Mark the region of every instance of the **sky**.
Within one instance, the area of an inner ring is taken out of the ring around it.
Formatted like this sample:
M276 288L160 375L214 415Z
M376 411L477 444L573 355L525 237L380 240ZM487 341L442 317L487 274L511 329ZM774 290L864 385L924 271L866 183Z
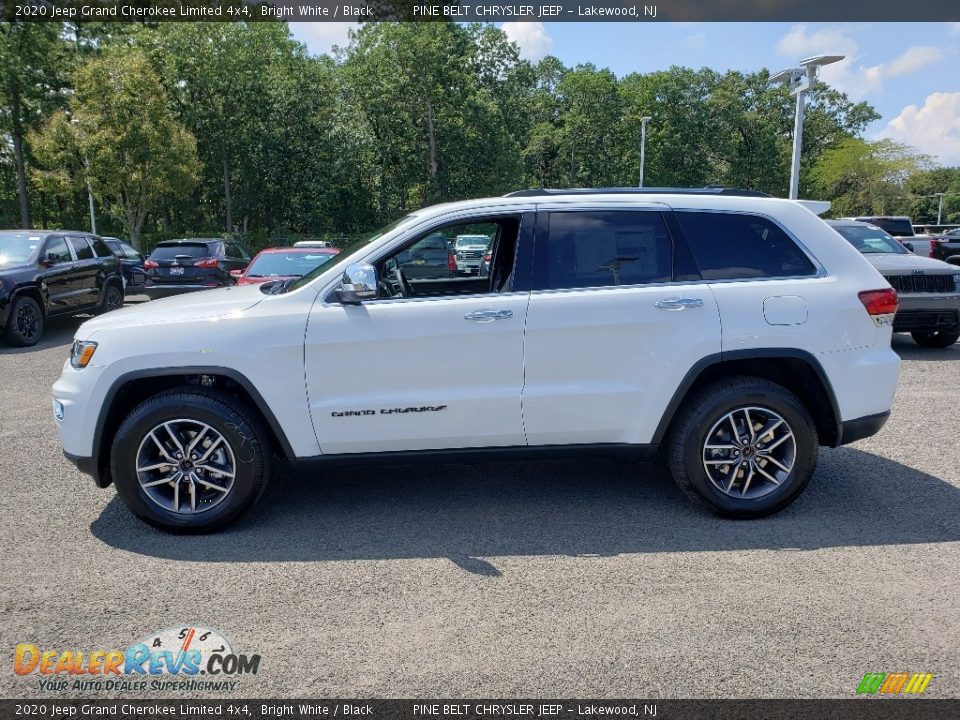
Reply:
M569 66L588 62L622 76L635 72L650 72L676 65L751 72L764 68L774 71L797 64L800 59L817 54L846 54L847 60L822 68L820 78L857 101L868 101L883 117L866 128L866 139L888 138L911 146L945 165L960 165L960 23L569 23L514 22L500 24L508 36L519 45L521 56L534 62L550 53ZM315 54L329 52L334 45L347 45L350 23L290 23L293 34Z

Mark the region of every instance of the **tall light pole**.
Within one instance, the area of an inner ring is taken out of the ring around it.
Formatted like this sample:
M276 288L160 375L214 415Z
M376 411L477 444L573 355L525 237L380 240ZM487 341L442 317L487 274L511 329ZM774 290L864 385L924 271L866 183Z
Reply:
M818 55L801 60L799 68L788 68L780 71L770 76L769 82L783 84L790 88L791 95L796 96L796 104L791 167L791 175L789 195L790 199L798 199L800 162L804 113L804 106L805 92L811 88L816 77L818 67L834 63L844 59L844 55Z
M639 182L638 187L642 188L644 184L645 154L646 135L647 123L653 118L650 116L643 116L641 119L641 137Z

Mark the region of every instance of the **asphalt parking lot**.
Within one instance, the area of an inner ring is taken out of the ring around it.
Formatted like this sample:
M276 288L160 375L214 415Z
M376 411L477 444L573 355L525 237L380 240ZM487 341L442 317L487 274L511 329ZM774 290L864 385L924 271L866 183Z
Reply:
M24 350L0 346L0 514L3 666L0 687L3 697L41 697L36 674L23 679L12 672L13 647L23 641L61 650L125 648L156 630L196 623L222 631L239 651L262 655L259 674L242 679L235 697L850 697L865 672L933 672L926 697L960 697L960 347L930 352L899 336L893 345L904 361L893 416L880 435L842 449L821 451L817 473L801 500L776 517L750 522L721 521L691 506L667 477L608 460L432 465L332 470L321 477L281 476L245 519L220 534L196 537L167 536L140 523L122 507L113 489L99 490L61 457L49 396L80 319L53 321L41 345ZM66 692L69 697L102 697L116 693Z

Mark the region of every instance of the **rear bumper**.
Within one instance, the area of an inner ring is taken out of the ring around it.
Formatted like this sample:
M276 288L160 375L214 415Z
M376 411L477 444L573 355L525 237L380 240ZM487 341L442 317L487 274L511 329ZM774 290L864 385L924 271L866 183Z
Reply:
M198 291L215 289L224 285L184 284L177 285L173 284L167 285L160 285L148 283L143 286L143 293L152 299L154 299Z
M840 428L840 436L838 440L838 445L845 445L877 434L890 417L890 411L881 413L875 414L849 420L842 422Z

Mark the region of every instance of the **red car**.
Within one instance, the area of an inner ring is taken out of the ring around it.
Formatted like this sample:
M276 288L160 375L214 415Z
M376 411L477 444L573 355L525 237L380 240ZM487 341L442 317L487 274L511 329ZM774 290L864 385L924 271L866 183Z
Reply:
M244 270L237 270L230 272L239 284L257 284L270 281L294 279L302 276L330 260L340 252L339 248L329 247L325 248L269 248L258 253Z

